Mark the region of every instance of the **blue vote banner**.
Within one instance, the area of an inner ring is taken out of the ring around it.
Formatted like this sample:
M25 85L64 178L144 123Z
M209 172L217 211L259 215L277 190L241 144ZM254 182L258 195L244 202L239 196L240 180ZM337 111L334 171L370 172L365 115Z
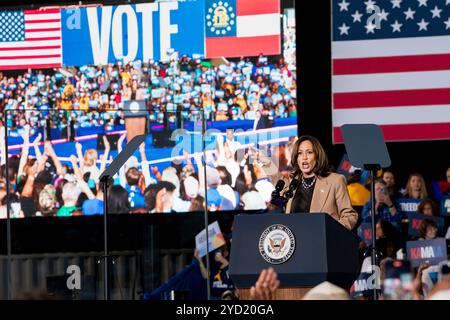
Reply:
M102 65L119 61L126 63L130 61L140 60L146 62L150 60L167 60L173 54L173 50L181 54L191 55L195 54L204 55L204 0L192 0L188 1L176 1L113 6L104 6L61 10L61 19L63 50L63 66L80 66L89 64Z
M420 226L423 220L428 219L432 220L437 224L438 228L438 234L442 235L444 231L444 218L421 214L414 212L408 214L409 226L408 231L409 235L414 237L418 237L419 235Z
M445 238L438 238L433 240L425 240L409 241L406 243L407 247L407 255L408 259L413 267L417 267L421 265L420 264L425 262L431 265L435 265L442 261L447 260L447 247Z
M446 216L450 216L450 196L443 196L441 200L440 207L440 211L441 215Z

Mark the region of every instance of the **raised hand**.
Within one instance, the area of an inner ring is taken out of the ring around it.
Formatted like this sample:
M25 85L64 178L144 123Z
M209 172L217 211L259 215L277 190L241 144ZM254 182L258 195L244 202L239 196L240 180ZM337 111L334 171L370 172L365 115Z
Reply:
M75 145L76 151L81 153L82 151L82 145L78 142L76 142Z
M277 278L277 274L272 267L267 269L263 269L255 285L251 287L250 294L250 300L273 300L275 296L276 291L278 288L280 283Z
M118 140L118 147L122 148L122 145L125 139L126 139L126 135L124 133L123 136L122 134Z
M144 142L140 144L139 149L140 153L145 153L145 142Z
M108 150L109 152L110 148L110 144L106 136L103 136L103 142L105 147L105 151Z
M24 130L22 134L21 135L24 141L24 143L28 144L29 142L30 131L30 127L27 123L24 127Z
M38 164L37 173L38 173L44 170L45 169L45 165L48 159L48 157L45 153L42 157L41 155L40 161L39 159Z
M36 146L40 143L42 136L40 132L34 140L33 143L34 146Z
M44 144L44 152L50 156L55 155L55 152L52 145L50 141L45 141Z
M219 133L216 137L217 144L218 143L223 143L224 141L224 137L220 134Z
M77 165L77 157L75 155L71 155L70 158L70 160L73 166Z

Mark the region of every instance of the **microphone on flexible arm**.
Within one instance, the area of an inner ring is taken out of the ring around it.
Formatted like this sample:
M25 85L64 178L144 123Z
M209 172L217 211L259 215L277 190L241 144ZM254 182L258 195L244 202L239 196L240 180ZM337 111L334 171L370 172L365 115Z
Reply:
M300 183L301 182L297 179L293 179L290 184L289 187L289 188L284 195L286 199L289 199L293 197L295 191L298 187Z
M285 181L284 180L280 180L276 183L275 188L276 189L272 192L271 197L271 204L272 204L278 207L283 207L286 202L286 200L282 195L281 197L280 193L283 189L285 184Z
M300 184L299 180L295 179L293 179L289 185L289 189L285 192L284 196L281 196L280 193L283 189L285 184L284 180L280 180L278 181L272 194L271 204L275 205L276 206L284 208L286 205L289 199L293 197L294 192Z

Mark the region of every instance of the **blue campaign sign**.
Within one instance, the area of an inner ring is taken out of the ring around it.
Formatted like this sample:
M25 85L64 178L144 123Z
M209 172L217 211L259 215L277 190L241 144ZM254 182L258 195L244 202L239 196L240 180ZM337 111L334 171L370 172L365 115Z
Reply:
M442 261L447 260L447 247L445 238L438 238L433 240L427 240L409 241L406 243L407 247L407 255L408 259L413 267L418 267L421 263L425 262L431 265L435 265Z
M446 216L450 216L450 196L443 196L441 200L440 211L441 215Z
M421 214L414 212L408 214L409 226L408 231L409 235L414 237L418 237L419 235L420 226L423 220L428 219L432 220L437 224L438 228L438 233L442 235L444 231L444 218L440 217L436 217L428 215Z
M378 283L376 283L380 280L376 278L376 273L375 275L371 272L361 272L357 279L355 281L350 289L350 294L352 299L356 299L361 296L366 297L371 297L373 294L373 290L374 286L377 286L377 293L381 293L380 287Z
M63 66L80 66L88 64L100 65L119 61L126 62L140 60L147 62L151 59L156 60L165 60L171 57L171 49L181 54L197 54L204 55L204 0L193 0L189 1L176 1L114 6L93 7L61 10L63 53Z

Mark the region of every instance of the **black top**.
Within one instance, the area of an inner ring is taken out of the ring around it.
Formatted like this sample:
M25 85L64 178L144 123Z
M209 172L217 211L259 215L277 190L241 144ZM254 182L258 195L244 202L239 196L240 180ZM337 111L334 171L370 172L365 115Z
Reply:
M309 188L304 188L301 182L294 196L291 208L291 213L309 213L313 194L315 186L316 178L315 176L308 178L303 178L307 185L314 184Z

